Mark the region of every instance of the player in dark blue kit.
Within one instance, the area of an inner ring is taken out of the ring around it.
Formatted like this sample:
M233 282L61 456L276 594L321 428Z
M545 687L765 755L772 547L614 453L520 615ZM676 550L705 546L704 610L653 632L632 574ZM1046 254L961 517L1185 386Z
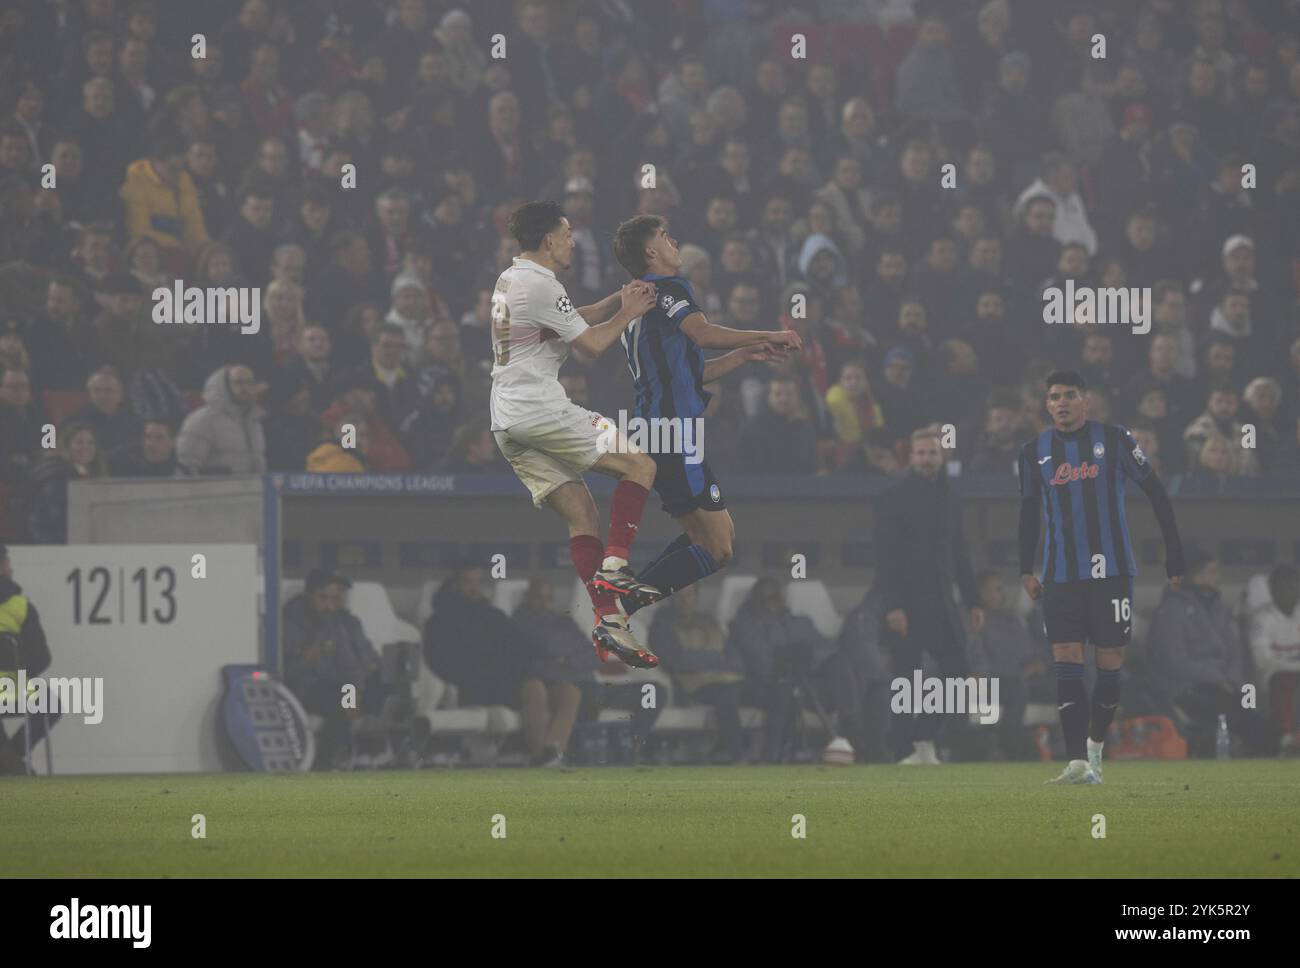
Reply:
M633 277L655 283L657 306L627 328L622 338L636 390L635 416L647 420L681 419L684 426L695 426L711 396L703 387L749 361L770 361L801 348L801 337L790 331L744 331L711 324L696 303L690 282L678 274L682 265L677 242L668 234L666 219L646 214L620 224L614 240L614 256ZM654 487L662 499L664 510L678 520L684 532L637 576L666 595L717 571L731 559L734 528L720 485L700 453L650 453L657 465ZM725 355L705 361L704 349L730 350Z
M1176 587L1183 580L1183 552L1169 497L1136 441L1125 428L1087 419L1086 386L1076 371L1058 371L1046 376L1047 408L1054 426L1023 447L1019 459L1020 489L1019 548L1022 583L1033 600L1042 597L1047 637L1052 645L1060 715L1069 764L1054 783L1102 783L1101 757L1105 735L1118 705L1124 652L1130 636L1133 587L1136 565L1125 518L1125 483L1133 479L1149 497L1164 538L1167 576ZM1098 675L1090 708L1084 680L1084 642L1093 644ZM1048 522L1043 544L1043 576L1041 581L1032 574L1041 516Z

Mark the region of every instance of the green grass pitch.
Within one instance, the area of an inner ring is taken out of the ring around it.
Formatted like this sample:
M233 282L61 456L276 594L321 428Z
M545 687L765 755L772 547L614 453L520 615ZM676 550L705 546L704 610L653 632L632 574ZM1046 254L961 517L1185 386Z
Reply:
M567 770L483 770L284 775L241 774L0 779L1 876L97 877L346 876L939 876L1300 877L1300 761L1112 763L1104 787L1046 787L1042 781L1061 768L1050 764L968 764L929 768L812 766L733 768L652 767ZM206 839L191 837L193 814L206 817ZM792 837L794 814L806 817L806 838ZM505 838L492 837L495 814L505 816ZM1093 837L1097 813L1105 816L1105 839Z

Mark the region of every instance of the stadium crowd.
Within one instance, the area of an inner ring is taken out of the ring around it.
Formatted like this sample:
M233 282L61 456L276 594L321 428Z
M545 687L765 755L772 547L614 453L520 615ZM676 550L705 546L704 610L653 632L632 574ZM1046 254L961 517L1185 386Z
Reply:
M578 248L566 285L578 304L593 302L625 282L609 247L617 222L639 213L668 215L699 303L717 323L801 332L804 351L778 368L749 364L712 388L708 460L719 473L903 474L911 431L937 421L958 428L949 471L1013 478L1019 445L1045 427L1041 375L1070 366L1088 378L1094 416L1128 425L1175 495L1249 493L1259 481L1294 492L1300 461L1300 31L1294 6L1257 0L987 0L807 0L806 4L632 0L335 0L153 3L148 0L9 0L0 16L0 541L64 542L68 482L96 476L165 477L296 470L506 472L487 424L493 281L518 250L504 226L517 204L544 197L563 201ZM682 654L725 633L702 628L685 595L656 632L667 665L677 653L684 689L730 709L738 700L741 674L720 646L698 661ZM1058 326L1045 323L1043 292L1075 286L1149 288L1151 331L1080 316ZM570 360L562 377L573 400L611 415L630 405L630 382L617 349L594 364ZM1199 645L1226 636L1208 584L1180 592L1213 617L1166 640ZM1195 659L1176 664L1181 688L1221 690L1240 673ZM192 317L154 293L223 292ZM573 693L542 691L528 708L573 711ZM743 615L776 602L765 584ZM769 638L760 628L742 638L750 651Z
M1051 367L1073 365L1089 379L1095 416L1127 424L1177 494L1230 493L1262 477L1297 474L1299 419L1300 40L1293 7L1242 0L1118 3L916 0L726 4L486 0L461 8L436 0L198 3L16 0L0 19L0 479L4 494L0 539L64 541L66 483L82 477L309 471L503 471L487 427L491 285L518 249L503 227L512 208L538 196L562 199L578 245L567 287L581 305L624 282L609 247L614 226L637 212L668 215L699 302L717 322L802 332L803 353L778 369L751 363L720 383L711 406L710 462L720 473L901 474L909 432L933 421L957 427L953 470L1012 476L1017 445L1045 426L1038 378ZM1042 292L1065 285L1150 288L1152 329L1144 337L1117 323L1045 324ZM576 401L610 414L631 403L624 362L609 355L593 364L568 363L566 385ZM230 319L261 317L255 334L234 323L159 324L157 288L217 290ZM807 57L792 57L792 32L806 37Z

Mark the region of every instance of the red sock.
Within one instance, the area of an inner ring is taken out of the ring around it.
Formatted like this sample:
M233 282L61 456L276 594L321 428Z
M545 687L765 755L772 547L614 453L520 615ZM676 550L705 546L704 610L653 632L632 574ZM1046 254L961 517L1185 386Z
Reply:
M611 508L609 538L604 555L628 560L629 556L629 549L635 536L649 492L645 487L629 480L620 480L615 489Z
M570 537L570 549L571 559L578 577L583 581L598 617L617 611L616 598L612 593L598 591L591 586L590 582L603 560L604 550L599 538L593 535L583 535Z

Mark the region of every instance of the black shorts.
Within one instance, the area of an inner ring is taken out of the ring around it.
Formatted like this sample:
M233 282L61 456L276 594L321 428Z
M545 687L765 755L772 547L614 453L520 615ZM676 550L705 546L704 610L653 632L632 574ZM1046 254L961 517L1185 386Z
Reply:
M706 461L702 460L698 463L687 463L685 454L664 453L650 455L656 463L656 475L653 487L663 500L662 507L670 516L679 517L697 509L714 510L723 510L727 507L719 484Z
M1133 579L1130 575L1107 578L1044 584L1043 611L1048 641L1052 644L1078 642L1103 647L1122 647L1129 643L1132 624Z

